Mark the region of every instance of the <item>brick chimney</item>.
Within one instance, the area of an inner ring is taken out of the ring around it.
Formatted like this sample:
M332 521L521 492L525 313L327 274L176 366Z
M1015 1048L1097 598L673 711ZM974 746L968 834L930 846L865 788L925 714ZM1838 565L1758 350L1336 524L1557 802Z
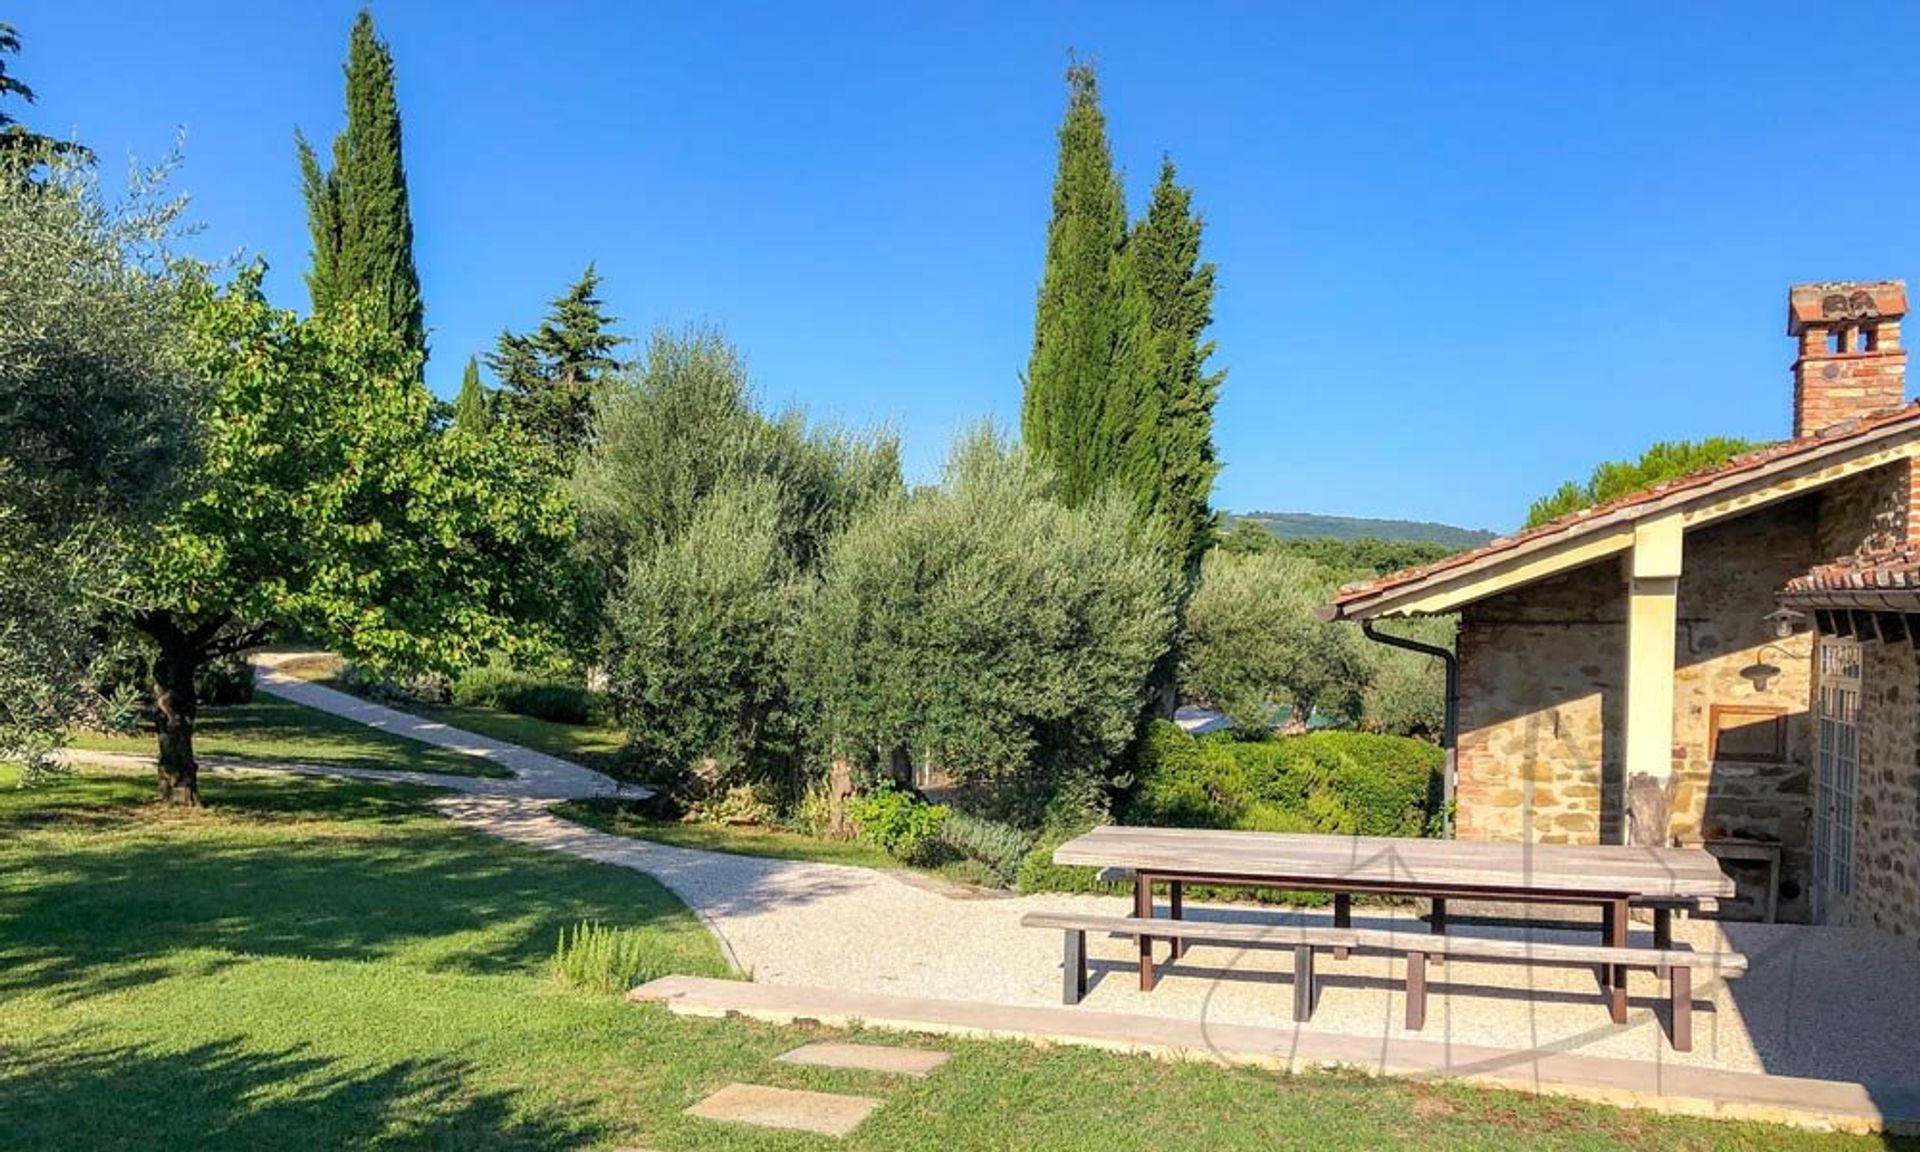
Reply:
M1798 357L1794 365L1794 438L1817 436L1847 422L1904 406L1906 353L1900 346L1899 325L1907 309L1904 281L1814 283L1791 286L1789 296L1788 335L1798 338Z

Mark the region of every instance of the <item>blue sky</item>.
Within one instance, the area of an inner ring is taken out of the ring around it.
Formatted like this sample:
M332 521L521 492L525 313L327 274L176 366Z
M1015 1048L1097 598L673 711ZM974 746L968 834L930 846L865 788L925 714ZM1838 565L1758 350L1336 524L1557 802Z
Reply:
M467 354L485 350L503 324L523 328L592 259L626 331L710 321L742 346L764 396L844 421L891 423L917 476L932 475L953 432L987 415L1016 424L1070 47L1098 60L1115 147L1137 210L1163 151L1173 155L1208 220L1207 253L1220 265L1215 360L1231 372L1218 413L1219 507L1414 517L1507 529L1541 491L1660 438L1786 434L1790 396L1783 296L1791 281L1920 275L1920 148L1914 145L1920 7L1849 5L1843 27L1798 4L904 4L790 5L378 2L373 11L396 56L436 390L451 392ZM26 44L14 67L42 96L28 123L89 142L109 166L161 156L182 127L201 250L263 254L276 300L304 308L307 242L292 147L293 128L330 140L342 116L341 64L354 3L29 2L9 12Z

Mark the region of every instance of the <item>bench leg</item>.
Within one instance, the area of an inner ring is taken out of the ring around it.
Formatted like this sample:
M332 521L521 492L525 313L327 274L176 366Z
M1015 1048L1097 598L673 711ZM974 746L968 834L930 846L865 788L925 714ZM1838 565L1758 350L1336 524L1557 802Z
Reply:
M1087 990L1088 978L1086 959L1084 930L1069 929L1065 933L1065 948L1063 966L1063 1002L1068 1005L1074 1005L1080 1002Z
M1152 990L1155 981L1153 951L1153 938L1143 934L1138 941L1138 956L1140 987L1143 992ZM1151 919L1153 915L1151 879L1144 875L1135 875L1135 917L1141 919Z
M1295 946L1294 997L1294 1018L1298 1023L1310 1020L1314 1003L1313 947L1306 945Z
M1608 973L1607 990L1611 1019L1616 1024L1626 1024L1627 1012L1627 969L1625 965L1606 965ZM1614 947L1627 947L1628 914L1627 901L1617 900L1608 903L1606 920L1609 928L1609 944Z
M1672 923L1673 909L1665 906L1656 906L1653 911L1653 931L1655 948L1663 950L1672 950ZM1667 965L1656 966L1656 977L1665 977L1669 974Z
M1175 880L1169 882L1170 919L1179 920L1184 919L1184 882ZM1187 952L1187 941L1182 938L1174 938L1170 943L1169 962L1181 959Z
M1670 971L1671 1037L1673 1048L1677 1051L1684 1052L1692 1050L1692 1036L1691 1013L1692 1006L1690 969L1682 966L1671 966Z
M1351 895L1347 893L1335 893L1334 898L1334 907L1333 918L1334 926L1338 928L1351 928ZM1345 946L1336 946L1332 953L1335 960L1345 960L1350 956L1350 949Z
M1410 1031L1417 1031L1424 1027L1427 993L1426 953L1412 952L1407 954L1405 1028Z
M1443 897L1434 897L1431 901L1430 924L1430 934L1435 935L1445 935L1447 924L1447 900ZM1444 964L1444 957L1435 954L1432 958L1434 965Z

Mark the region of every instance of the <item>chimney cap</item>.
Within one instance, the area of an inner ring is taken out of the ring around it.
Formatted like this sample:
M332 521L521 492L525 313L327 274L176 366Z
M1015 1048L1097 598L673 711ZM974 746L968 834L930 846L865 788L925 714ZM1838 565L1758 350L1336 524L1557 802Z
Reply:
M1793 285L1789 289L1788 336L1799 336L1806 325L1844 324L1870 319L1898 319L1907 312L1906 287L1902 279L1871 282L1818 282Z

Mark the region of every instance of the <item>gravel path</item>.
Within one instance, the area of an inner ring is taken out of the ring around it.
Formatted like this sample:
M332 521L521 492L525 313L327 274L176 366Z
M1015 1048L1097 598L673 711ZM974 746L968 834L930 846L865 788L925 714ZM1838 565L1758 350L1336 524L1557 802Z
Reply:
M577 763L376 704L281 671L280 664L315 653L296 651L265 651L249 656L259 691L403 737L498 763L515 774L512 780L468 778L412 773L424 782L475 794L550 799L574 799L601 796L643 797L651 793L646 789L621 783ZM382 773L341 770L337 774L379 778Z
M517 772L514 781L303 767L328 774L404 778L450 790L436 807L461 824L526 845L647 873L661 880L708 924L737 968L766 983L1021 1005L1058 1004L1061 941L1057 932L1021 929L1019 916L1032 909L1122 912L1122 901L1107 896L989 896L911 874L725 854L651 843L580 827L547 811L553 799L611 794L619 785L583 767L396 712L280 674L262 660L262 690L417 739L494 759ZM1420 1033L1403 1032L1402 962L1386 957L1323 958L1313 1029L1372 1037L1406 1036L1470 1046L1573 1051L1593 1055L1920 1088L1920 948L1873 931L1679 920L1675 939L1700 950L1740 950L1753 965L1746 978L1721 983L1696 976L1695 1052L1673 1053L1665 1037L1664 982L1636 971L1628 1025L1610 1024L1591 970L1455 962L1433 969L1427 1026ZM1088 1009L1292 1028L1289 951L1197 946L1148 994L1140 993L1126 940L1089 938L1093 977ZM1241 908L1191 908L1190 915L1282 920L1323 916L1317 912ZM1410 911L1362 908L1355 923L1373 927L1410 918ZM1524 929L1472 926L1477 934L1522 936ZM1535 939L1593 939L1541 929ZM1649 942L1649 927L1635 924L1635 943Z

